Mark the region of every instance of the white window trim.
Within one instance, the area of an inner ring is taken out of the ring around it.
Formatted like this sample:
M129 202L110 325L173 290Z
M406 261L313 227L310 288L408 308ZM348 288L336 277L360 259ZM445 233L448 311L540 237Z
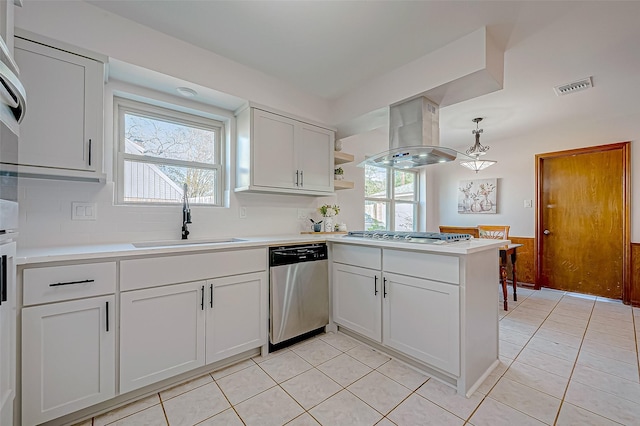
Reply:
M386 182L387 184L386 193L390 196L386 198L372 197L365 196L365 205L367 201L374 202L381 202L386 203L387 209L386 213L387 217L387 230L392 231L395 229L395 210L396 204L413 204L413 223L414 227L413 231L417 231L419 227L418 219L420 202L420 174L418 170L414 169L398 169L379 167L380 168L385 169L387 174ZM395 188L393 176L396 170L404 172L410 172L415 173L415 198L413 201L395 200ZM377 167L379 166L369 166L372 167Z
M226 177L224 163L225 155L224 151L226 130L223 122L206 117L158 106L153 104L129 99L114 95L113 99L114 111L114 129L117 164L116 165L116 204L130 206L175 206L175 203L124 202L124 164L125 160L150 163L207 169L216 171L215 203L189 203L193 205L212 207L224 207L224 188ZM214 151L214 163L205 163L156 157L152 156L125 153L124 140L125 129L123 125L125 112L130 112L179 124L185 124L189 126L209 130L215 130L218 134L217 146Z

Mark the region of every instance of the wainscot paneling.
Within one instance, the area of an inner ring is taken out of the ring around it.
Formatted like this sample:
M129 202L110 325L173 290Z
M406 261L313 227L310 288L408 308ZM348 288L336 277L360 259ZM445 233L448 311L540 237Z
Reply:
M640 243L631 243L631 290L630 301L633 306L640 307Z
M521 244L524 246L517 248L517 277L518 283L526 283L531 285L535 285L535 239L530 237L519 237L509 236L509 240L514 244ZM511 264L509 260L508 273L508 277L511 277Z

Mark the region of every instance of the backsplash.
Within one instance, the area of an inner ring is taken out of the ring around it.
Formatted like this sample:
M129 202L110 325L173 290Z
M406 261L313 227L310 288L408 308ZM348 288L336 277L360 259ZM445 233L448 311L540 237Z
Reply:
M19 184L20 224L18 244L20 248L46 247L64 245L91 244L101 244L172 239L180 239L182 214L181 206L117 206L113 204L113 183L100 184L64 181L32 179L20 179ZM189 225L190 237L194 239L288 234L309 230L310 222L306 219L298 219L299 215L315 211L315 206L335 197L320 198L263 194L240 194L230 193L230 208L219 208L192 206L193 224ZM72 202L96 203L96 220L72 220ZM245 208L247 218L240 218L240 208Z

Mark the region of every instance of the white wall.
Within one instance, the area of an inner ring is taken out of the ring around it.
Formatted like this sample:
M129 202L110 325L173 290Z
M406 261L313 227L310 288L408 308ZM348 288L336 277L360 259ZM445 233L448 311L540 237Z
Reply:
M202 49L197 48L94 7L84 2L28 2L15 12L18 27L104 54L118 59L318 121L328 122L330 117L326 101L303 93L278 80ZM457 185L459 181L475 178L475 174L454 163L429 166L426 170L426 230L433 231L441 224L464 225L503 223L510 224L513 236L534 237L535 209L523 208L523 199L535 199L534 154L632 140L632 171L640 168L640 152L637 148L637 136L640 132L640 107L608 122L587 116L579 126L558 124L556 128L541 128L535 133L524 134L516 140L495 140L485 131L482 142L492 147L488 156L499 162L476 176L484 178L495 177L499 181L498 215L461 215L457 213ZM179 238L181 213L179 207L126 207L113 205L113 182L105 185L58 181L22 180L20 184L21 220L20 246L25 247L85 243L100 243ZM322 198L229 193L229 209L193 207L192 238L293 233L309 228L310 222L298 218L299 209L306 215L322 203L339 204L342 210L335 222L345 222L351 230L363 228L363 170L355 166L365 155L387 150L387 130L381 129L344 139L343 150L356 155L355 163L344 165L345 179L355 181L355 189L339 191L335 196ZM94 222L70 221L72 201L97 202L99 219ZM632 196L632 240L640 242L640 227L633 219L640 215L640 201ZM640 186L640 174L632 172L632 189ZM111 173L111 149L106 145L107 172ZM247 219L239 219L238 211L241 206L247 207ZM447 108L442 108L441 123L447 122ZM232 188L234 172L231 168L227 187Z
M565 126L561 124L554 128L539 129L536 133L524 134L516 140L491 140L491 133L483 133L481 143L492 146L486 157L499 162L477 174L458 165L451 163L433 166L433 178L434 192L427 198L439 207L428 220L428 228L433 231L440 225L457 225L474 226L478 224L506 224L511 226L510 235L521 237L535 237L535 155L544 153L619 142L631 141L632 197L631 215L632 229L632 242L640 241L640 225L633 219L638 217L640 209L638 197L634 197L633 188L638 188L640 184L640 176L632 170L640 170L640 155L637 138L640 133L640 111L611 121L598 120L592 118L579 126ZM458 181L470 179L498 178L498 214L457 214ZM524 208L524 199L534 200L534 208ZM473 138L469 134L469 145L473 144Z
M278 80L229 60L104 11L84 2L52 2L28 2L16 11L16 26L61 41L149 69L321 122L328 118L326 101L304 93ZM111 91L118 82L108 84L105 89L105 170L108 184L21 179L19 184L20 220L20 248L62 245L142 241L180 238L182 214L181 207L114 206L113 162L114 154ZM251 194L235 194L235 143L235 131L232 118L228 123L229 127L227 159L228 169L226 188L227 208L192 207L191 239L260 235L289 234L309 229L310 221L298 218L299 214L315 216L315 208L325 202L334 204L335 197L321 198L279 195ZM71 202L92 202L97 204L97 221L71 221ZM162 93L151 96L229 118L233 116L232 112L192 103L180 97L172 98ZM240 207L246 207L247 218L239 219ZM140 90L141 94L149 96L151 92Z

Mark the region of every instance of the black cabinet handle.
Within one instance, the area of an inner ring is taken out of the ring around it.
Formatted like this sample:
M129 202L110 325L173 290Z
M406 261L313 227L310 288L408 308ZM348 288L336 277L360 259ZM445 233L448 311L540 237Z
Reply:
M201 292L201 310L204 310L204 285L202 285Z
M213 308L213 284L210 284L210 307Z
M304 186L303 173L303 171L300 171L300 186Z
M0 303L7 301L8 282L7 281L7 255L3 255L0 262Z
M377 274L374 278L374 295L377 295L378 293L377 284L378 278Z
M295 185L298 186L299 186L299 170L296 170L296 181Z
M92 139L89 139L88 152L88 165L91 166L92 160Z
M383 296L385 299L387 294L386 287L387 280L385 277L383 280Z
M106 332L109 332L109 303L110 302L106 301Z
M92 279L86 279L88 280L73 281L69 282L65 282L53 283L49 284L50 287L61 286L77 284L89 283L94 282L96 281Z

